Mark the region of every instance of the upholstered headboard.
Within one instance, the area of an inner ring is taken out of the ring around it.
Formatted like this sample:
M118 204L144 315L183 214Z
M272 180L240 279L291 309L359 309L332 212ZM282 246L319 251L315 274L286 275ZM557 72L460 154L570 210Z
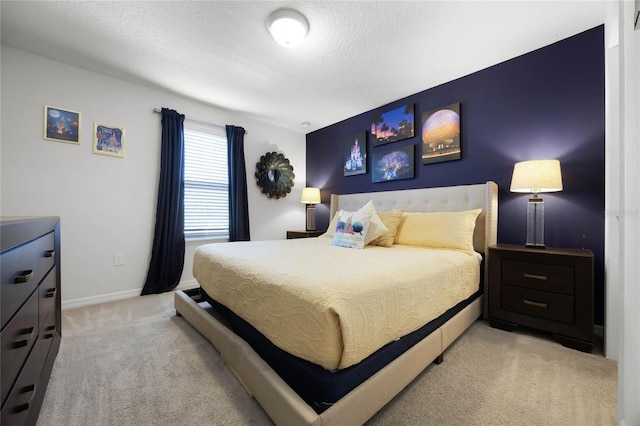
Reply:
M484 184L391 191L338 195L332 194L331 199L330 217L332 218L338 210L355 211L372 199L377 211L381 212L396 209L401 209L407 212L433 212L462 211L480 208L482 211L477 220L474 236L474 249L481 253L486 253L488 245L497 244L497 186L493 181L489 181Z
M331 199L330 217L333 218L338 210L355 211L372 199L377 211L381 212L396 209L401 209L407 212L433 212L462 211L480 208L482 211L477 219L474 235L474 249L484 255L485 306L487 301L486 293L488 286L488 247L497 243L498 193L498 188L495 182L489 181L484 184L465 185L446 187L428 188L339 195L332 194Z

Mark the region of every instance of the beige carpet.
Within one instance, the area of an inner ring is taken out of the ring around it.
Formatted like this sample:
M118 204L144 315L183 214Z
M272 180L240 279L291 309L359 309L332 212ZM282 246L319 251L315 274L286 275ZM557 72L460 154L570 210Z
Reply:
M211 345L181 318L175 316L172 294L142 297L63 312L63 339L37 425L270 425L271 421L256 402L247 395ZM617 364L598 355L581 353L564 347L546 337L520 332L510 333L490 328L487 323L478 320L445 354L443 364L430 366L398 396L369 421L369 425L615 425L617 372Z

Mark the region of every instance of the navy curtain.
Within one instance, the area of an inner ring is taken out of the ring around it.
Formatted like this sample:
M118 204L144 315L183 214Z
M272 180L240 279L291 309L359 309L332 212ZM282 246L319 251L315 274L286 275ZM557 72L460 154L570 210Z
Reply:
M244 150L244 136L245 132L244 128L230 125L226 125L226 130L228 146L229 199L229 241L249 241L250 239L246 173Z
M179 283L183 269L185 248L184 229L184 171L183 167L184 141L183 123L185 117L173 110L162 108L162 122L161 163L155 229L150 263L145 284L142 291L142 295L166 292L175 288Z

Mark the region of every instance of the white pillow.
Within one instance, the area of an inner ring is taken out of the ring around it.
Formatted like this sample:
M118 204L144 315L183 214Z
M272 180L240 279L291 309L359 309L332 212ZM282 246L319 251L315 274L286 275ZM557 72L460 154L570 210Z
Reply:
M362 213L366 212L370 212L369 228L366 234L365 245L367 245L377 238L383 235L389 231L376 211L372 200L371 200L356 212ZM334 237L340 214L343 211L337 211L330 223L326 233L321 236L323 237Z
M338 219L332 243L332 245L349 248L364 249L366 236L370 228L370 221L371 213L367 211L350 212L341 210L338 215Z

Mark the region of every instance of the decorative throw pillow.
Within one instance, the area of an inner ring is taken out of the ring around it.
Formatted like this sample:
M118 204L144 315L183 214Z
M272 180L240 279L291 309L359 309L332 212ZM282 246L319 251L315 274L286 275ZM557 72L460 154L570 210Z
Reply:
M365 239L370 227L370 223L371 213L367 211L350 212L340 210L334 235L332 245L336 246L352 248L363 249L366 244Z
M482 209L477 209L468 211L450 212L416 213L404 214L402 222L396 238L396 243L401 244L435 248L443 248L473 251L473 237L476 220Z
M372 201L371 200L356 212L360 213L369 212L370 214L370 226L366 235L365 246L375 239L388 232L388 228L385 225L376 211ZM325 237L334 237L340 214L342 210L338 212L337 211L330 223L326 233L321 236Z
M393 245L398 229L400 223L402 218L403 211L399 209L395 209L387 212L383 212L378 214L383 224L387 227L388 231L379 237L373 240L370 244L380 246L386 247L390 247Z

